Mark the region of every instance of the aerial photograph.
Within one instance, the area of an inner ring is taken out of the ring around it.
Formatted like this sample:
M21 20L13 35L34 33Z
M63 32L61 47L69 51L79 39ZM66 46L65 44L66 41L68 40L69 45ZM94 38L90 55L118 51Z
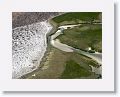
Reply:
M12 12L12 72L12 79L102 79L102 12Z

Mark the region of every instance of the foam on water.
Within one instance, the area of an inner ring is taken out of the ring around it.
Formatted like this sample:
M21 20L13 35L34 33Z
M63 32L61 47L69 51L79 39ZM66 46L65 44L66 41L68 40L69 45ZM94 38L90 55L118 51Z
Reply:
M52 28L52 26L46 21L42 22L36 23L26 26L23 26L15 28L12 31L12 63L13 67L12 74L12 78L18 78L25 74L26 74L33 71L34 70L38 67L41 60L44 55L44 54L46 50L47 45L46 40L46 35Z

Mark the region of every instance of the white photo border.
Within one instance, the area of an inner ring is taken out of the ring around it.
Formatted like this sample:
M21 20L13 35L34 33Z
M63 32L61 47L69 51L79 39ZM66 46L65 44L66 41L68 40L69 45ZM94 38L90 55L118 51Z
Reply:
M107 1L107 0L101 1L103 0L97 1L99 0L68 0L41 0L43 1L37 0L12 0L11 2L8 0L4 0L0 6L1 11L0 26L0 45L1 43L0 52L1 65L0 72L0 77L1 75L0 84L0 89L3 91L108 91L113 92L114 90L114 4L112 0ZM12 79L12 12L102 12L102 79Z

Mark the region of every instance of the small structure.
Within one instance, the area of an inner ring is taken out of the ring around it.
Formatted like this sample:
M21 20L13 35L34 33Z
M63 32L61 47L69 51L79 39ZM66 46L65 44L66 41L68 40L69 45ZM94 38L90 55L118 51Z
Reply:
M37 75L34 74L31 76L35 77Z
M91 50L91 47L88 47L88 51Z
M89 47L85 50L90 53L95 53L95 50L92 50L91 47Z
M92 47L89 47L85 49L88 51L93 50L90 48Z

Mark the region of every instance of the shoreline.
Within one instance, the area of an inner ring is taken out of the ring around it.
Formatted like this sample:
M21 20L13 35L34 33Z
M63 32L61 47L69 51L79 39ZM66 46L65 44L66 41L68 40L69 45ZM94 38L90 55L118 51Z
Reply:
M58 27L51 23L51 20L48 20L48 22L52 27L52 28L46 35L46 41L47 45L46 50L43 57L42 58L38 67L35 71L34 69L35 72L37 69L41 69L44 65L44 64L47 60L47 56L49 55L51 50L50 39L51 36L50 35L55 33L57 29L56 28ZM32 72L31 71L31 73L32 73Z
M26 77L28 76L27 75L33 76L33 73L35 75L34 71L35 72L43 70L42 69L45 65L47 61L47 59L50 57L48 57L50 54L52 46L50 42L51 37L55 32L56 34L56 30L57 31L59 26L53 21L49 19L49 20L46 21L52 26L52 28L46 35L46 43L47 45L46 50L37 68L33 71L22 76L20 77L23 79L30 79Z
M42 66L43 67L45 62L47 61L47 57L50 53L51 50L50 39L51 36L50 35L54 34L57 30L57 25L55 23L54 24L52 20L48 20L47 22L52 26L52 28L46 35L46 41L47 45L46 50L44 54L44 55L39 63L39 65L36 69L31 72L21 76L22 77L17 78L20 79L26 79L26 76L40 70L42 70Z
M50 32L52 28L52 26L49 26L47 22L45 21L41 22L38 22L34 24L29 25L15 28L16 29L12 29L13 33L11 34L13 34L12 39L12 47L13 45L14 49L12 49L12 58L13 66L12 77L13 79L17 79L24 75L33 71L38 68L41 60L44 55L44 54L46 51L47 45L46 38L46 34ZM37 33L37 31L34 31L34 28L38 30L40 32L42 33ZM41 27L43 27L45 28L41 30ZM28 35L28 31L30 32ZM20 35L20 37L17 36ZM23 33L22 35L20 34Z

